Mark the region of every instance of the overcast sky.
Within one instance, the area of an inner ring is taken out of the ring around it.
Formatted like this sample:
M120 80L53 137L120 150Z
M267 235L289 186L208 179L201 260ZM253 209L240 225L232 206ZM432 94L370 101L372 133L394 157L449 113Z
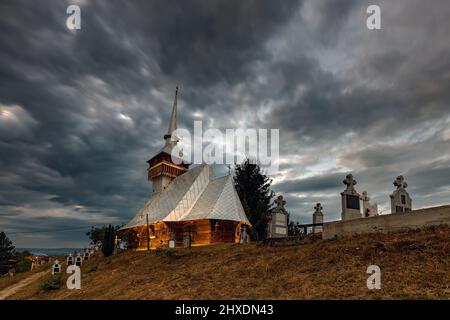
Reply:
M193 1L31 1L7 0L0 3L0 229L6 231L17 247L52 247L83 246L89 242L84 234L91 225L127 223L148 198L151 188L146 179L147 160L162 146L176 85L180 85L179 108L179 127L193 129L193 120L204 120L204 127L222 128L280 128L280 170L274 177L274 191L284 194L293 219L310 224L315 202L322 202L326 221L340 219L340 192L345 188L341 180L351 171L358 182L356 190L366 190L384 213L389 213L389 195L394 189L392 183L399 173L406 177L414 208L450 204L450 4L448 0L342 1L263 1L259 0ZM71 31L66 28L66 9L69 4L79 4L81 8L81 30ZM370 3L381 6L381 30L367 30L366 9ZM226 172L226 168L216 168L219 174Z

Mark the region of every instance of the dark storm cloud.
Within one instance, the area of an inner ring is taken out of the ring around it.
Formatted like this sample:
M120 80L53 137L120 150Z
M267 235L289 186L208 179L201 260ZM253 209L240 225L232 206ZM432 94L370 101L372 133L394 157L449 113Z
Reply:
M263 128L280 128L280 150L283 161L273 189L285 194L292 214L308 222L315 202L322 202L329 220L338 218L343 176L350 171L357 177L359 190L367 189L375 201L385 206L395 176L402 173L407 176L416 206L439 204L450 194L445 177L450 167L449 159L450 43L448 36L450 7L446 1L434 1L432 6L416 0L391 2L381 1L383 29L377 33L365 29L367 1L198 1L81 1L82 29L73 33L65 27L66 7L73 1L2 1L0 25L0 227L9 230L38 230L127 222L147 199L150 189L146 177L146 160L160 148L167 125L175 85L180 85L179 110L179 127L192 129L192 119L204 119L205 127L234 128L240 126ZM38 243L83 241L83 233L72 231L68 233L41 234ZM34 243L31 237L21 238L16 234L14 241Z
M164 2L154 1L112 2L108 1L80 2L82 10L82 31L69 32L65 26L67 2L48 1L37 4L30 1L2 1L0 68L1 72L0 101L2 108L1 166L1 193L10 200L2 203L22 209L8 209L0 213L3 228L18 228L22 225L52 227L81 224L67 219L72 214L88 219L97 214L97 222L102 223L105 218L126 222L146 200L150 190L146 177L145 161L160 148L175 84L186 83L186 99L194 100L196 106L205 105L203 93L195 91L200 87L214 86L221 80L233 83L239 80L252 60L265 58L263 43L279 26L287 22L298 5L295 1L286 2L282 7L271 1L250 1L243 4L237 1L220 1ZM43 212L64 217L45 218L37 225L35 215ZM20 121L14 122L3 113L3 109L16 112ZM180 115L180 123L187 121Z
M339 186L342 179L343 173L334 173L327 175L319 175L303 179L293 180L286 180L280 183L275 186L278 191L284 193L298 193L305 192L326 191L331 189L335 189Z
M240 79L244 74L246 65L256 60L266 58L262 46L267 37L274 33L278 26L287 22L295 11L299 1L285 1L282 6L273 1L262 1L254 0L242 2L237 0L227 1L207 1L197 0L195 1L143 2L146 15L140 15L143 29L149 38L153 38L157 47L156 56L163 73L184 80L188 80L190 84L198 84L204 86L209 86L220 80L229 81Z

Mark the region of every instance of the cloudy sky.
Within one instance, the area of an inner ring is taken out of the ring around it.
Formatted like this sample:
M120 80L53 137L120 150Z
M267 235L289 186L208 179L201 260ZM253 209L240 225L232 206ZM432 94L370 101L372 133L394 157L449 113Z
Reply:
M406 177L415 208L450 204L450 4L448 0L342 1L309 0L301 1L228 0L224 1L105 1L33 1L5 0L0 3L0 229L6 231L17 247L49 247L82 246L89 242L84 233L92 225L127 223L150 195L151 186L146 180L146 162L162 145L162 136L166 132L175 86L179 84L179 127L193 129L193 120L203 120L204 127L225 128L280 128L280 170L272 177L274 190L285 195L293 219L309 224L315 202L322 202L326 221L340 218L340 191L344 190L343 179L348 172L355 174L357 191L366 190L384 213L389 213L389 194L394 190L393 179L401 173ZM81 30L71 31L66 28L66 9L69 4L79 4L81 9ZM370 3L381 6L381 30L367 30L366 9ZM218 174L226 172L226 168L217 168Z

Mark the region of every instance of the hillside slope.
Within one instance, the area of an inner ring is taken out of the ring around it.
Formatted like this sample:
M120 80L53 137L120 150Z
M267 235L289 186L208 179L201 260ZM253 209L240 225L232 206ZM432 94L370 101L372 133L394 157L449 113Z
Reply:
M402 233L357 236L340 240L318 241L290 247L267 248L255 244L241 245L220 245L179 250L172 255L130 251L121 253L109 258L97 257L85 263L82 269L82 289L70 291L64 287L53 292L44 292L39 289L39 283L35 283L10 298L17 299L418 299L450 299L450 226ZM367 290L367 267L373 264L381 267L382 290Z

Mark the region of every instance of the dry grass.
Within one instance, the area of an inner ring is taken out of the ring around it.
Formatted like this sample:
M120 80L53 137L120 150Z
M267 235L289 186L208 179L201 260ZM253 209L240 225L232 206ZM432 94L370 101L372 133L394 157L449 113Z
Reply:
M37 282L10 298L19 299L450 299L450 227L441 227L404 233L367 235L332 241L317 241L297 246L272 248L262 247L255 244L243 245L220 245L180 250L169 256L143 252L125 252L109 258L98 257L87 262L82 269L82 289L71 291L65 288L49 293L41 292ZM367 275L366 270L371 263L380 266L382 273L382 290L368 290L366 286Z
M46 265L36 267L33 271L29 271L17 273L12 277L6 276L1 276L0 279L0 290L2 290L15 284L28 277L32 275L40 272L50 267L50 264L44 264Z

